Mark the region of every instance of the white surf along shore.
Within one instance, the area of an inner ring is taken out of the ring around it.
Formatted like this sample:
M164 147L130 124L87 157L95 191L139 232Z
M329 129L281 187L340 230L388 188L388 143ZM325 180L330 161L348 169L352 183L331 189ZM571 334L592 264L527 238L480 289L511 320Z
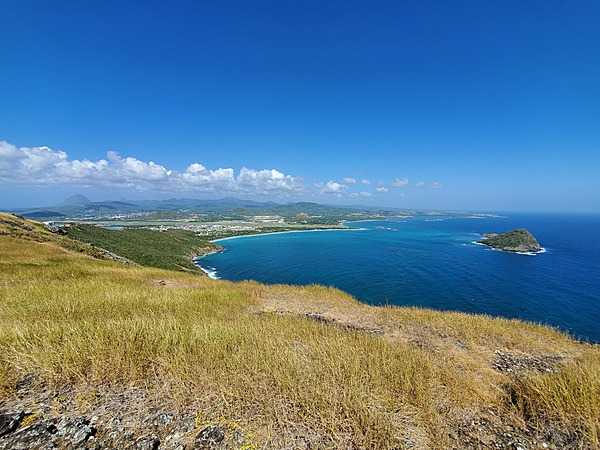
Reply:
M195 266L199 268L203 272L211 279L215 280L220 279L215 268L213 267L205 267L200 264L200 260L205 257L213 254L220 253L223 249L216 249L218 250L211 251L199 256L194 257L192 260Z
M483 243L476 241L472 241L471 244L482 246L487 248L488 250L501 252L514 254L532 256L536 256L539 254L546 253L547 251L546 247L541 247L540 251L534 252L517 252L504 250L492 247Z
M338 231L342 232L355 231L364 231L369 230L366 228L328 228L318 229L296 230L277 231L262 233L257 233L233 236L215 239L209 242L213 243L221 242L225 241L250 237L255 237L275 235L283 234L298 233L321 232L334 232ZM216 250L195 258L193 260L194 264L204 272L210 279L220 279L216 270L214 267L204 267L200 264L201 259L213 254L219 253L223 250Z
M259 233L240 235L221 238L216 239L209 241L213 243L229 240L238 239L249 237L254 237L275 235L297 233L322 232L350 231L364 231L368 229L364 228L324 228L322 229L293 230L280 231L276 231L263 233Z

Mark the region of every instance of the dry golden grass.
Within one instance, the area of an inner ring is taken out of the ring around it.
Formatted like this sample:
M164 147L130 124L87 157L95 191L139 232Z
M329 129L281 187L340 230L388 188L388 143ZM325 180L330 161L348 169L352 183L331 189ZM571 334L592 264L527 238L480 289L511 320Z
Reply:
M597 348L593 348L584 353L581 358L568 365L560 372L534 377L527 377L514 383L513 388L513 400L516 407L522 412L523 417L541 427L545 424L552 423L559 427L572 433L585 436L585 442L598 448L600 441L600 354Z
M216 281L188 274L138 267L129 267L67 251L56 245L0 236L0 383L3 398L10 398L15 381L32 372L51 385L92 386L135 386L161 392L183 404L199 404L203 417L224 417L238 421L255 439L259 447L275 442L277 437L302 433L313 437L317 448L461 448L461 435L456 432L470 419L494 409L499 424L529 425L543 432L549 429L572 431L580 448L599 446L600 398L600 353L597 347L576 342L555 330L515 321L410 308L377 308L363 305L335 289L313 286L302 288ZM557 373L508 376L492 369L491 363L495 349L533 354L561 354L567 362ZM330 325L303 318L305 312L319 313L334 320ZM379 327L384 335L360 332L361 327ZM355 332L338 325L355 324Z

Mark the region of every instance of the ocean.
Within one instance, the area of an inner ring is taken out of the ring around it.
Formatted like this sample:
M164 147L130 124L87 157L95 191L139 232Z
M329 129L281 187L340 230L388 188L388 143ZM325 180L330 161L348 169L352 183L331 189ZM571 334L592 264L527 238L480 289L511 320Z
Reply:
M542 323L559 328L581 339L600 343L600 215L500 214L496 217L458 218L451 216L437 216L347 223L354 230L273 234L230 239L219 242L225 249L222 253L210 255L199 260L199 264L214 276L229 280L255 280L266 283L319 284L337 287L370 304L410 305L436 309L481 313ZM545 253L532 256L497 251L472 243L486 232L500 232L523 227L529 229L546 249Z

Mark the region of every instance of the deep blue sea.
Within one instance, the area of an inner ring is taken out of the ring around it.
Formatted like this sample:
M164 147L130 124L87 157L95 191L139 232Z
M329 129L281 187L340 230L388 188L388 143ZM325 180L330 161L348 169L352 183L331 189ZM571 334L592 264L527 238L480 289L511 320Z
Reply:
M355 231L332 231L276 234L246 237L220 241L225 252L207 256L200 261L201 266L214 272L220 278L231 280L251 279L266 283L317 284L334 286L350 293L360 300L372 304L412 305L438 309L490 314L549 324L567 331L578 338L600 342L600 215L538 215L502 214L501 217L473 218L433 217L347 223ZM546 249L546 253L531 256L495 251L473 243L483 232L507 231L519 227L528 228Z

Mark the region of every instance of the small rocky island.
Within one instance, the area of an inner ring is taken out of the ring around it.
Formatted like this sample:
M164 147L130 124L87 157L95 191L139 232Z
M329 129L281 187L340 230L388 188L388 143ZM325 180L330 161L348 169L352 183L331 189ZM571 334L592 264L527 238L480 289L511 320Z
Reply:
M526 229L518 229L503 233L488 233L484 234L482 239L477 242L486 245L495 249L506 251L523 253L538 252L542 251L543 247L539 243L535 237Z

